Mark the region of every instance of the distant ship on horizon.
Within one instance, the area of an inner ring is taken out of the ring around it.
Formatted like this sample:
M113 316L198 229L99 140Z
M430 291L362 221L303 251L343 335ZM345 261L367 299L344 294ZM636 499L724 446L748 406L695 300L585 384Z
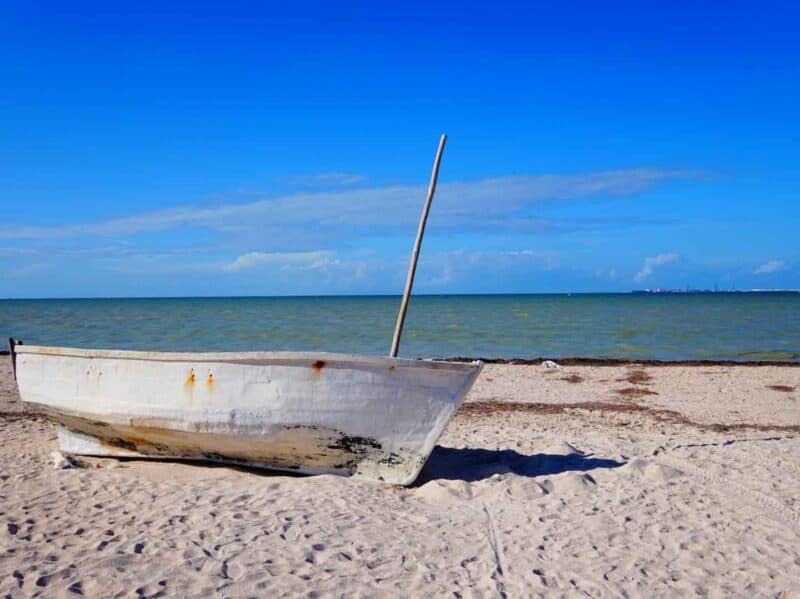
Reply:
M736 289L693 289L689 288L683 289L678 289L649 288L629 291L632 294L716 294L749 293L800 293L800 289L761 289L757 288L740 290Z

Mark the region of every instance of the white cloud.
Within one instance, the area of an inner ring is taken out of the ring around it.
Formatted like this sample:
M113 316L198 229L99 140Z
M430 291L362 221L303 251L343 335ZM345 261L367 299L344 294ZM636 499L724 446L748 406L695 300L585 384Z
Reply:
M651 257L646 258L643 265L642 270L637 273L634 278L637 282L641 282L651 276L657 267L676 261L678 257L678 253L666 253Z
M442 269L439 275L432 277L430 281L430 285L434 286L438 286L445 285L453 281L454 275L453 267L450 265L445 265Z
M329 172L310 175L300 175L283 179L286 183L303 186L350 186L366 182L369 178L365 175L352 173L336 172Z
M492 263L523 264L543 270L553 270L560 267L559 257L554 251L537 251L529 249L511 250L478 254L482 257L486 258Z
M599 279L607 279L612 281L616 279L618 275L616 269L613 268L609 269L598 269L594 271L594 276Z
M248 235L292 240L310 233L320 236L352 236L353 228L362 228L374 234L376 226L393 230L415 228L426 185L396 185L387 187L299 193L207 207L185 205L101 221L66 224L55 226L0 226L0 239L26 239L47 240L94 237L120 238L145 233L197 227L239 238ZM537 204L550 200L571 200L601 196L621 197L641 192L663 181L694 176L693 172L646 168L630 169L568 175L534 175L497 177L440 184L432 217L438 229L471 227L497 231L535 232L584 230L604 226L619 226L622 222L562 221L532 217L526 213Z
M290 270L294 268L300 268L312 270L320 269L339 262L334 253L326 251L311 251L309 252L276 252L272 253L252 252L241 255L232 262L223 265L222 269L229 272L235 272L265 265L277 266L284 270Z
M7 274L10 277L25 277L39 274L49 269L48 263L38 262L33 263L20 265L12 267Z
M539 251L528 249L500 251L468 251L458 249L450 252L434 252L424 255L420 264L419 271L423 276L418 277L418 289L426 288L432 290L437 287L448 286L454 283L462 283L475 277L475 273L492 273L507 272L522 273L555 271L561 268L558 254L551 251ZM405 276L405 256L393 270Z
M770 260L753 270L754 274L767 274L777 272L785 269L786 267L785 262L778 260Z

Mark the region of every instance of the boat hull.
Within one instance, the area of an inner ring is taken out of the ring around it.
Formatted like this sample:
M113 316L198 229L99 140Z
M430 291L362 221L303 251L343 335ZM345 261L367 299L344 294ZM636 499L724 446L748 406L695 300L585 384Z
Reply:
M64 452L87 455L199 459L311 474L332 473L380 480L395 484L410 484L416 478L439 437L481 370L482 363L451 363L323 353L267 352L223 353L181 353L70 349L21 345L17 347L17 378L22 400L43 410L59 425L59 441Z

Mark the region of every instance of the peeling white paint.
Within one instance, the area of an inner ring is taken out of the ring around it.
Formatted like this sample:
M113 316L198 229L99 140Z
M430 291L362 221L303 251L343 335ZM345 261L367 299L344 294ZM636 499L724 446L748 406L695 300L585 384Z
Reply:
M22 400L45 409L61 427L59 435L62 450L77 454L205 459L308 473L349 474L396 484L410 484L416 478L442 432L481 370L482 363L453 363L325 353L263 352L227 353L175 353L55 348L18 345L17 374Z

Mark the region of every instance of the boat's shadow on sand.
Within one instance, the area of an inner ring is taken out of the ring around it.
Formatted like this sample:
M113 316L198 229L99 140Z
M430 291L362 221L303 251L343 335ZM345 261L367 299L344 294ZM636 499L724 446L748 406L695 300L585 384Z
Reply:
M616 460L590 457L575 453L565 455L543 454L524 455L512 450L492 450L480 448L453 448L436 446L415 483L416 487L435 479L458 480L473 482L485 479L497 474L513 473L518 475L530 477L559 474L565 472L584 472L599 468L615 468L625 464Z
M583 472L601 468L615 468L625 464L611 459L597 458L576 453L571 453L564 455L543 453L528 455L521 454L513 450L493 450L481 448L451 448L437 445L433 451L412 487L417 487L433 480L461 480L467 482L474 482L486 479L496 474L512 473L517 475L529 477L553 475L565 472ZM117 457L117 461L145 468L157 463L170 464L180 464L187 467L196 468L232 470L264 477L288 477L307 478L304 474L207 461L150 458L149 459ZM91 464L76 460L78 467L92 468Z

